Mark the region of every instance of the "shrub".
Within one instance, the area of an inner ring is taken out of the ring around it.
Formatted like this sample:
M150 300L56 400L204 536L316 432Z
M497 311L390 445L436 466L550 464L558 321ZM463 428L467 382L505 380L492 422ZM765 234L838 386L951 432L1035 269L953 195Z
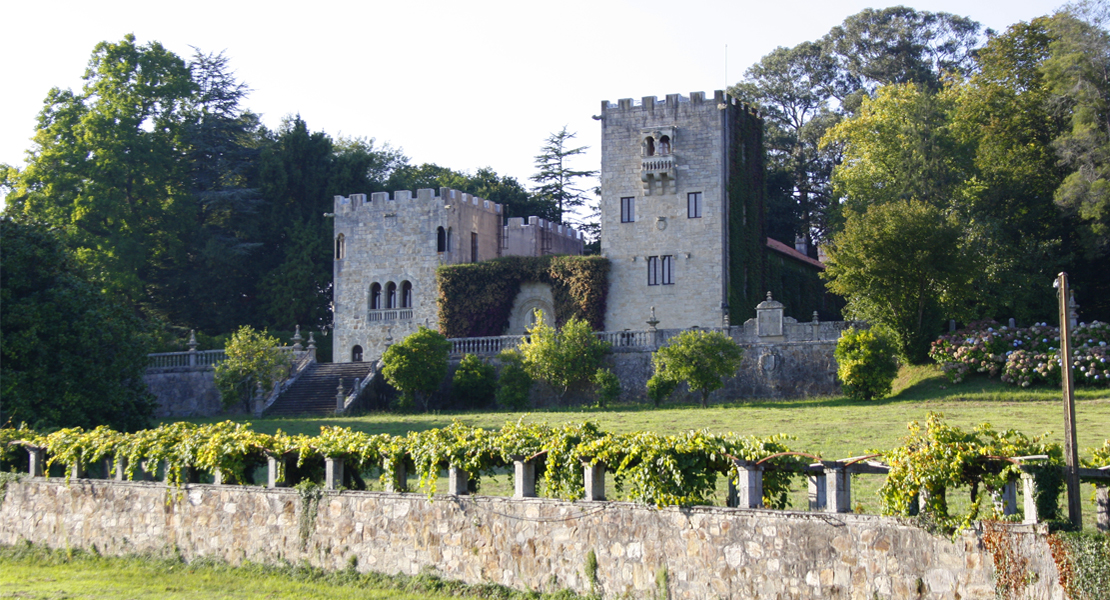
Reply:
M743 349L727 335L716 331L686 330L671 339L667 345L660 348L652 355L654 374L648 382L648 392L657 405L671 393L678 382L686 382L691 390L700 392L702 406L707 407L709 393L723 387L723 378L734 375L742 362Z
M479 408L488 406L493 399L497 388L496 368L472 354L467 354L463 358L454 374L452 390L460 408Z
M621 393L622 389L619 378L609 369L599 368L592 377L592 381L597 387L598 398L597 403L597 408L604 408L618 399Z
M417 331L400 342L389 347L384 354L382 373L388 383L403 393L403 403L418 402L426 412L429 407L429 396L436 391L446 375L448 355L451 347L450 342L442 335L421 325Z
M240 402L248 411L250 399L257 387L261 387L265 393L269 393L275 382L281 378L288 366L288 361L277 348L279 344L277 339L268 335L265 330L259 332L248 326L242 326L230 339L225 350L227 358L215 366L215 383L221 395L224 407L228 408Z
M522 410L528 407L529 401L529 393L533 382L523 365L523 358L520 353L514 350L503 351L499 356L503 366L497 384L496 401L499 406L512 410Z
M850 328L842 333L834 353L838 366L837 374L842 384L845 395L856 400L869 400L886 396L891 392L893 381L897 374L898 366L896 344L892 336L877 327L870 330Z
M1059 329L1046 323L1037 323L1029 327L1013 327L1001 326L992 320L972 322L966 328L940 337L932 345L929 356L941 365L948 378L955 383L962 381L969 373L978 372L993 377L1000 373L1003 382L1024 387L1041 384L1059 386L1061 379L1059 348L1060 344ZM1097 322L1081 323L1072 332L1072 354L1073 380L1076 384L1103 387L1110 386L1110 324Z
M562 328L557 330L546 323L544 314L540 310L535 324L529 329L525 340L518 349L523 357L523 365L533 380L546 382L561 400L571 388L587 383L599 367L610 345L596 338L587 321L571 318Z

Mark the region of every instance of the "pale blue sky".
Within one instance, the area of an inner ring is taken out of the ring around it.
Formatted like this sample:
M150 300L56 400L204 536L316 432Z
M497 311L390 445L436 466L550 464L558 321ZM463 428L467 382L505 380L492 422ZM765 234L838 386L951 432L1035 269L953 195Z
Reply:
M312 129L340 135L372 137L402 148L414 163L432 162L461 171L487 166L525 182L533 172L533 158L546 136L566 124L591 151L575 167L598 169L600 126L590 118L603 100L720 89L739 80L745 69L774 48L819 38L846 17L868 7L880 8L899 4L851 0L782 0L778 2L638 0L483 1L249 2L200 0L186 3L119 0L14 2L5 0L0 48L5 64L0 106L0 163L21 164L43 100L51 86L76 89L94 44L134 33L140 42L156 40L185 58L193 45L207 52L225 50L238 76L254 90L244 105L261 114L267 126L276 126L285 114L300 113ZM908 4L919 10L942 11L968 16L995 30L1054 11L1061 2L1040 0L978 1L930 0Z

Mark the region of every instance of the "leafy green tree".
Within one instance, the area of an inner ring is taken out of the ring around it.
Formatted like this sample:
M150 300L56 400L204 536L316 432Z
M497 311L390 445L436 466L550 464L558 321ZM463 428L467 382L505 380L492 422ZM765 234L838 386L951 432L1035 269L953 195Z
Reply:
M544 315L540 310L534 325L528 329L525 339L518 348L523 358L523 366L533 380L547 383L561 400L571 388L587 383L599 367L602 359L609 348L609 344L598 339L591 330L588 322L573 317L558 330L546 323Z
M591 380L597 387L597 393L598 397L597 404L597 408L604 408L614 402L619 398L622 391L620 380L611 370L604 368L598 368Z
M893 382L898 372L897 350L893 337L879 326L870 330L851 328L843 331L834 352L838 367L837 374L845 394L852 399L867 401L890 394Z
M131 431L147 427L156 405L142 378L145 371L147 346L143 323L130 310L85 280L82 272L56 233L4 217L0 217L0 358L4 374L0 379L0 422L26 423L37 429L107 425L115 429Z
M467 354L462 359L454 374L452 385L452 392L458 403L458 407L466 409L487 407L494 398L497 386L496 370L493 366L472 354Z
M26 169L7 175L7 213L47 224L66 232L65 240L94 283L138 305L149 302L149 283L160 269L169 268L180 260L182 228L195 220L189 196L185 163L180 158L186 149L187 126L184 110L196 89L184 61L155 42L140 46L130 34L118 43L102 42L95 47L84 76L82 91L51 89L39 117L32 150L28 152Z
M437 391L447 374L447 359L452 344L441 334L420 325L418 331L408 336L400 342L389 347L383 355L382 373L388 383L403 393L407 401L419 403L426 412L429 408L431 394Z
M498 357L502 363L502 367L497 384L496 399L498 406L511 410L522 410L528 407L529 399L529 393L534 382L523 365L523 357L517 350L502 351Z
M535 164L537 171L530 179L537 184L533 194L540 200L555 207L558 221L565 224L571 224L567 216L568 212L585 207L591 200L591 195L576 186L578 180L595 176L598 172L587 170L576 170L570 167L570 162L573 157L584 153L587 147L570 147L575 134L568 131L565 125L561 130L550 135L541 148L541 154L535 157Z
M652 354L653 375L648 382L649 395L666 397L678 382L686 382L691 391L700 392L702 406L707 407L710 393L723 387L725 378L734 376L739 368L743 357L743 349L730 337L719 331L686 330L669 340L668 344L660 348Z
M285 373L289 366L287 358L278 350L279 342L276 338L267 335L267 331L257 331L249 326L242 326L230 339L225 349L227 358L215 366L215 382L226 409L241 403L245 410L250 410L250 401L257 388L261 388L265 393L269 393L273 386Z
M919 363L927 359L928 347L948 315L960 316L976 292L972 284L979 270L978 257L969 246L965 231L952 214L919 200L897 200L871 205L864 213L849 211L844 228L834 239L829 248L828 268L822 274L830 291L847 298L846 314L853 318L889 327L896 336L899 353L910 362Z

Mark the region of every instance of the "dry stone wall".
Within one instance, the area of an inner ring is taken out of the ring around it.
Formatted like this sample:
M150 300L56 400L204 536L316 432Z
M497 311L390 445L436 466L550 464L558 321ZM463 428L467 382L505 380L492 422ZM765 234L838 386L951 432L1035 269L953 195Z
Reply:
M354 555L361 570L413 574L430 567L445 577L474 583L490 581L522 589L567 587L584 593L590 589L583 566L591 549L598 559L598 586L605 597L656 598L657 573L667 570L669 599L728 598L849 598L994 599L993 561L976 532L966 532L954 541L930 534L902 520L874 516L705 507L658 509L625 503L457 496L438 496L430 502L424 495L369 492L325 492L302 530L307 504L296 490L229 486L191 485L179 490L149 483L34 478L10 484L0 510L0 543L10 545L25 540L54 547L96 547L102 553L115 554L175 548L187 559L210 555L231 561L302 561L331 570L345 567ZM1063 599L1043 529L1016 525L1011 527L1017 553L1031 574L1024 598Z

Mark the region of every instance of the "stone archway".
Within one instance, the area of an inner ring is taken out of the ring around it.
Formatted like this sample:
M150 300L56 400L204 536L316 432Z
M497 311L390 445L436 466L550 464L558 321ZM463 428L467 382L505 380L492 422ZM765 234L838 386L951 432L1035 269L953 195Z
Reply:
M530 282L532 283L522 283L520 291L514 300L510 314L507 335L523 335L526 331L535 321L535 313L538 309L544 313L546 322L550 325L554 325L554 298L550 284Z

